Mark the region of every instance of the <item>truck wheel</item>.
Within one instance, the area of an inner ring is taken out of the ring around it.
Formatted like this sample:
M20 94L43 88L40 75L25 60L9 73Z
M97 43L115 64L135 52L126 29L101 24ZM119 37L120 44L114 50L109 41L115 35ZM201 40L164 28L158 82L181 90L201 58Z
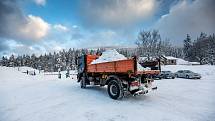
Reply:
M80 83L81 88L86 88L86 82L84 77L82 77Z
M190 76L186 75L186 79L189 79L189 77Z
M117 99L121 99L123 96L123 92L122 88L123 88L120 83L121 82L119 82L116 80L111 80L108 84L108 93L111 98L116 100Z

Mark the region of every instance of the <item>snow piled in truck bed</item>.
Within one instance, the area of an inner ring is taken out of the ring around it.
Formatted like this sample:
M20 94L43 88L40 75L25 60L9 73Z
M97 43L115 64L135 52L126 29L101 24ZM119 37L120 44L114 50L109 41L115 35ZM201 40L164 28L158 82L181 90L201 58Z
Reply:
M126 60L127 59L124 55L120 54L114 49L112 50L107 50L104 52L102 54L98 59L92 61L91 64L95 64L100 63L108 62L122 60Z
M122 60L126 60L127 58L123 55L119 53L114 49L112 50L107 50L104 52L102 54L98 59L92 61L91 64L95 64L107 62L117 61ZM138 63L137 64L137 70L139 71L143 71L147 69L143 67Z

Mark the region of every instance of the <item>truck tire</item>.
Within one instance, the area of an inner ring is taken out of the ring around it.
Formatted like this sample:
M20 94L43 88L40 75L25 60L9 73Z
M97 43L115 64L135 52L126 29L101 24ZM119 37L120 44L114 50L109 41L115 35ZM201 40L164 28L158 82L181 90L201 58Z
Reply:
M186 75L186 79L189 79L189 77L190 76Z
M117 99L121 99L123 96L123 89L122 91L123 88L120 82L116 80L112 80L108 83L108 87L107 90L108 88L108 93L111 98L117 100Z
M86 88L86 82L84 77L81 77L80 84L81 88Z

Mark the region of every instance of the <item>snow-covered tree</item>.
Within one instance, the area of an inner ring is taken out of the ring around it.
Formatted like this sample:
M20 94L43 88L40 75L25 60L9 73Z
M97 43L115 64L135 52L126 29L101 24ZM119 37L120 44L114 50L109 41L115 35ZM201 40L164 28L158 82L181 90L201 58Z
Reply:
M189 34L187 34L187 36L185 40L184 41L184 48L183 49L185 58L184 56L184 58L189 61L191 60L192 51L191 53L192 45L192 43L191 38Z

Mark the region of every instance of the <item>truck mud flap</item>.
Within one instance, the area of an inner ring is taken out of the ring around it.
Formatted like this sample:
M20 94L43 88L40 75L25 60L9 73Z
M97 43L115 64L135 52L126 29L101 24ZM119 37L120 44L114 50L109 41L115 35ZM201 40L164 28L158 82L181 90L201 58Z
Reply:
M153 87L152 90L157 90L157 87Z

